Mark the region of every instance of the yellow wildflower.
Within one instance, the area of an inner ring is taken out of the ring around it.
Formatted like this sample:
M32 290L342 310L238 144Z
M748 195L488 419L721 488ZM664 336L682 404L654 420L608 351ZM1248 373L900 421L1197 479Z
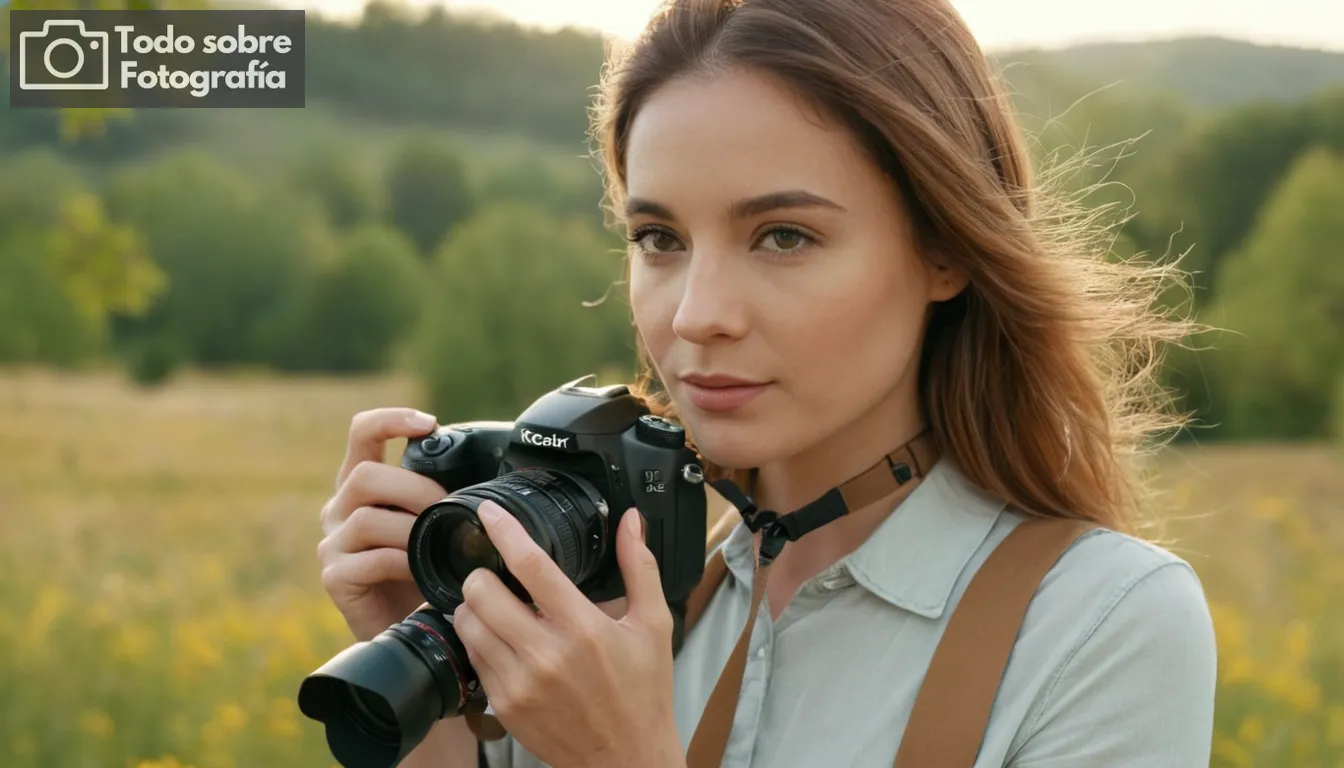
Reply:
M109 715L100 710L85 710L79 717L78 724L81 731L101 739L111 738L115 731L115 724Z

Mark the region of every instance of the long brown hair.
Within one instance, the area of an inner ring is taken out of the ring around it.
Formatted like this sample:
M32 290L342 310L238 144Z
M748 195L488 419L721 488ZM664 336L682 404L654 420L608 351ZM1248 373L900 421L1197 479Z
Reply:
M1147 490L1139 458L1185 423L1186 415L1171 412L1158 377L1163 343L1185 339L1193 327L1160 307L1159 295L1183 276L1174 265L1117 259L1110 251L1114 233L1074 195L1049 196L1046 183L1033 175L1028 147L1000 79L948 0L676 0L664 4L635 43L610 55L593 113L592 135L606 184L606 208L618 216L623 204L626 141L633 116L656 89L677 76L741 67L769 73L848 126L890 178L914 217L920 250L965 270L971 281L959 297L936 306L922 346L920 397L939 447L979 486L1033 514L1087 519L1117 530L1135 533ZM640 347L640 392L659 413L678 417Z

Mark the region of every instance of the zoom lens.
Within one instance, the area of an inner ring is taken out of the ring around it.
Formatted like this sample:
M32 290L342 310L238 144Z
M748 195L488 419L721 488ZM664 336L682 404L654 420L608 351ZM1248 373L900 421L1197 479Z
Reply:
M389 768L396 765L420 743L437 719L464 714L470 709L485 707L478 679L448 617L436 610L422 609L368 642L356 643L343 651L303 680L297 699L303 715L325 724L328 745L335 759L346 768Z
M440 610L451 612L462 602L462 584L472 571L482 567L496 574L522 601L531 602L525 590L509 572L476 513L482 502L492 500L521 523L532 539L550 556L573 583L581 583L596 572L607 546L606 506L594 486L576 475L548 469L527 469L511 472L461 490L424 510L414 522L408 545L409 567L425 599Z

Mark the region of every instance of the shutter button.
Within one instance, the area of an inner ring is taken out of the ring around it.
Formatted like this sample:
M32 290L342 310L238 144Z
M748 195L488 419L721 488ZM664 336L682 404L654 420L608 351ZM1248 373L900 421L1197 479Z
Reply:
M440 436L434 436L423 439L420 443L420 448L424 455L429 456L437 456L443 454L452 446L453 442L452 437L445 435Z

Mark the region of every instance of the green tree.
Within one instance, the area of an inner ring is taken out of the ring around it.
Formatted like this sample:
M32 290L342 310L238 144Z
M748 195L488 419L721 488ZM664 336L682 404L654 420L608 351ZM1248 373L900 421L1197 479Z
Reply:
M56 152L45 149L34 149L4 160L0 165L0 228L8 230L24 227L46 229L55 225L59 219L63 202L71 196L86 191L89 187L83 171Z
M94 359L102 349L105 341L105 328L75 307L45 257L43 233L31 228L19 229L0 229L0 364L39 363L63 367L77 367Z
M1219 284L1218 274L1229 254L1241 245L1256 222L1256 216L1297 157L1308 147L1319 144L1344 151L1344 88L1323 92L1307 102L1296 104L1257 103L1224 112L1196 125L1176 146L1157 154L1135 174L1134 184L1144 213L1135 221L1145 247L1166 247L1170 238L1176 251L1190 250L1187 269L1195 273L1203 305L1216 295L1209 290Z
M152 302L166 287L166 275L149 259L143 238L133 228L107 221L99 196L85 192L69 196L63 202L60 219L47 238L51 266L77 308L92 320L100 324L113 314L135 316L144 313Z
M290 353L282 360L282 368L346 373L382 370L390 365L401 341L405 339L419 317L428 294L425 288L426 265L418 257L413 246L401 232L379 225L367 224L346 234L338 259L328 265L306 285L301 299L296 303L296 317L289 339Z
M561 168L538 153L527 153L512 156L505 162L488 169L481 184L479 194L480 198L495 203L510 201L522 203L543 209L559 217L579 216L588 218L595 224L601 226L603 219L600 208L603 192L600 175L587 162L577 161Z
M1340 448L1344 450L1344 375L1341 375L1336 389L1336 393L1334 405L1334 424L1336 441Z
M570 29L547 31L495 20L483 20L427 3L417 8L400 0L375 0L366 4L359 23L323 23L308 19L306 80L310 99L334 102L359 115L375 115L394 124L448 125L476 134L511 133L562 146L571 153L582 150L587 124L586 105L603 63L604 43L599 33Z
M376 179L356 159L358 148L352 144L338 143L328 144L322 143L304 149L289 172L288 179L300 192L311 195L320 201L330 223L335 229L344 230L377 219L381 211L380 188Z
M465 163L459 153L441 140L418 133L398 147L389 165L387 185L391 219L395 226L407 234L423 254L430 255L453 227L470 216L474 206Z
M490 206L458 229L436 255L434 286L419 336L416 368L423 374L432 407L441 419L511 419L537 396L567 380L627 365L633 359L632 334L627 304L614 282L620 278L620 258L611 252L611 242L584 220L563 219L527 206L511 203ZM583 304L608 297L594 307Z
M295 297L332 251L330 234L316 205L288 194L284 189L262 186L208 157L190 152L171 154L153 165L125 170L113 178L106 195L111 215L142 233L154 259L168 276L169 289L143 318L118 324L118 340L128 349L145 346L181 349L189 362L203 366L264 365L279 363L285 347L286 320L292 318Z
M1335 389L1344 368L1344 219L1344 158L1323 147L1304 152L1272 194L1244 247L1228 257L1220 278L1214 324L1235 331L1217 357L1219 390L1226 400L1229 432L1236 436L1291 438L1328 436Z
M148 256L142 239L132 230L107 220L99 199L73 167L48 150L23 154L0 169L0 282L0 360L71 365L87 361L101 351L110 317L140 315L164 287L164 276Z

